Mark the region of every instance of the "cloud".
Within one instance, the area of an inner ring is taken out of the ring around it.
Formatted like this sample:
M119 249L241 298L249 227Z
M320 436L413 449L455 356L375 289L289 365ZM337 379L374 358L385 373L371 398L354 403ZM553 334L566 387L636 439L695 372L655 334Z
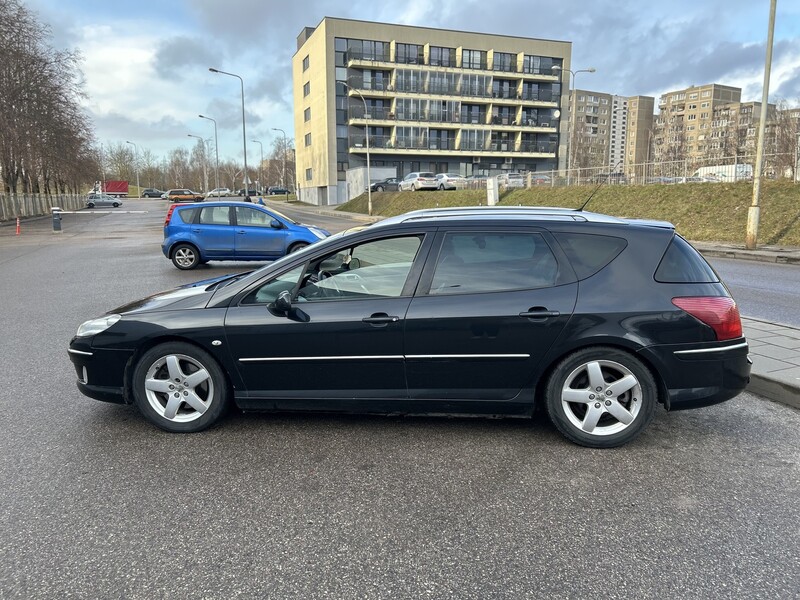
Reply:
M208 42L202 39L190 38L186 36L180 36L161 42L155 53L154 64L156 73L162 77L182 80L192 75L194 70L206 68L218 59L218 54L213 51Z

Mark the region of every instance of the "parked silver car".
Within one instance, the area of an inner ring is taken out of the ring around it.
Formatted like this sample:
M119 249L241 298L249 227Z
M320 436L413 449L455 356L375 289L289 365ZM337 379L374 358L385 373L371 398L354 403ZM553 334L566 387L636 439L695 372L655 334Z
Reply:
M510 188L521 188L525 187L525 181L522 174L513 172L511 173L505 173L498 176L498 183L501 187Z
M399 191L432 190L438 189L438 181L434 173L430 172L412 172L405 177L399 184Z
M466 185L466 179L459 174L451 173L441 173L436 175L439 190L448 190L463 189Z
M90 209L97 207L111 207L115 208L122 205L122 199L99 193L90 193L87 198L86 203L86 207Z

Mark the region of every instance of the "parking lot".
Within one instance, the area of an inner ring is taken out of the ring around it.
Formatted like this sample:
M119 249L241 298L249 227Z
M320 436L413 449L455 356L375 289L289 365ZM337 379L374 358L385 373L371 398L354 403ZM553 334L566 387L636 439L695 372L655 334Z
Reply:
M93 401L79 394L66 348L79 323L131 300L198 279L254 267L246 263L215 263L187 272L178 271L159 251L165 204L162 200L128 200L123 209L149 211L143 214L64 215L63 234L52 234L49 219L23 223L20 237L9 227L0 227L1 387L0 482L0 598L437 598L740 597L794 598L800 588L800 411L745 393L727 403L694 411L667 413L660 409L650 427L635 442L616 450L590 450L567 443L545 418L509 420L234 414L213 430L193 435L171 435L151 427L131 408ZM343 217L304 215L303 220L335 232L356 224Z

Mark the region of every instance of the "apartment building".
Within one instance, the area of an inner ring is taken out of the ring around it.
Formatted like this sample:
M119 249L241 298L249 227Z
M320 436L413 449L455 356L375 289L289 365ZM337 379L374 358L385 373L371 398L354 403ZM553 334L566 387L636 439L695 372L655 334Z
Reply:
M315 27L303 28L297 39L297 51L293 58L293 79L298 191L299 199L318 205L338 204L362 192L348 189L346 171L366 165L368 144L371 167L394 168L399 178L413 171L454 172L464 175L492 175L508 171L548 171L564 166L565 118L568 97L561 91L568 86L571 51L571 42L433 29L326 17Z
M654 159L661 161L683 160L700 161L706 157L706 148L709 144L715 110L721 106L741 102L741 89L717 84L708 84L665 93L659 99L658 106L659 112L654 122Z
M653 133L655 98L650 96L632 96L627 98L628 114L627 132L624 153L624 172L632 177L637 175L643 177L645 173L643 168L635 168L635 165L642 165L652 160L651 147Z
M628 110L629 103L628 98L620 96L613 95L611 101L609 141L609 147L608 166L611 171L622 172L624 161L627 138L629 117Z
M754 156L756 151L757 133L758 125L763 115L761 102L737 102L718 106L714 109L710 132L699 141L702 145L699 149L709 157ZM777 107L773 104L768 104L767 115L767 148L771 145L768 139L775 136L774 127Z

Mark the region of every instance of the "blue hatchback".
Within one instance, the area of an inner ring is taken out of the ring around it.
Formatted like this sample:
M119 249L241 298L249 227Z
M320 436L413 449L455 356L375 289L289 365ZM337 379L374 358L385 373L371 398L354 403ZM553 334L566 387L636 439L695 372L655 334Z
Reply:
M221 201L198 204L173 205L167 215L164 227L163 253L178 269L188 270L212 260L262 261L276 259L329 236L329 232L317 227L300 223L274 210L257 205L233 201Z

